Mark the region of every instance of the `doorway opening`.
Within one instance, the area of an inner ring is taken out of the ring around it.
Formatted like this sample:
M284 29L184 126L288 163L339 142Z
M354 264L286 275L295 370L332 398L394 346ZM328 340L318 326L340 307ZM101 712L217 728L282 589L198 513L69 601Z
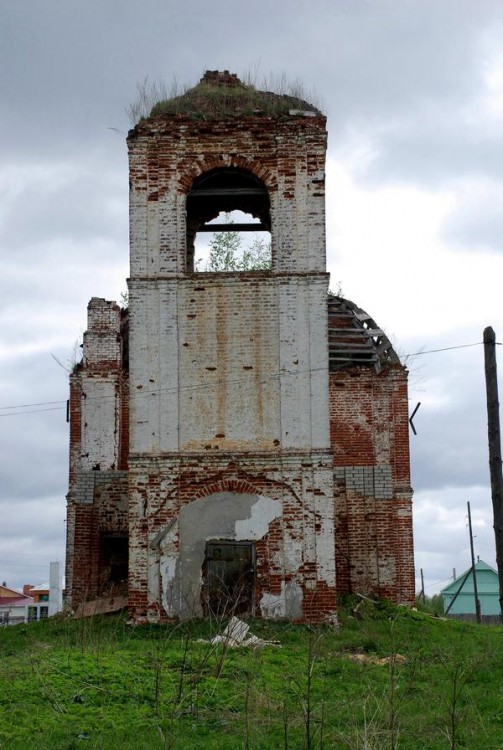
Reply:
M100 594L119 593L127 593L129 547L128 536L124 534L103 533L101 537L101 545L100 566L101 570L100 583Z
M239 542L227 540L215 540L206 542L206 551L204 567L203 606L206 616L210 615L219 617L240 614L253 614L255 573L255 545L251 542Z

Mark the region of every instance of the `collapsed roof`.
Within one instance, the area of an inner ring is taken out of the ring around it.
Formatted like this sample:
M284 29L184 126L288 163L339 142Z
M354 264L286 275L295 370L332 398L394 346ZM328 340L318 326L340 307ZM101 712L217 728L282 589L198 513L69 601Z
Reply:
M400 360L387 336L377 325L370 315L349 300L335 295L328 296L329 370L334 371L357 365L373 365L378 374L384 365L400 364Z

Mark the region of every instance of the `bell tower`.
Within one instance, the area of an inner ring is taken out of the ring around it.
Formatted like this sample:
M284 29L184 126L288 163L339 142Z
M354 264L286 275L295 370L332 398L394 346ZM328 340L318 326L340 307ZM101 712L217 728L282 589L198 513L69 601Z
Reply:
M326 121L322 114L304 101L254 89L227 72L208 71L197 86L177 98L161 103L129 133L130 194L129 365L130 391L129 416L129 604L137 620L198 616L219 607L265 616L310 620L328 619L335 613L335 561L332 456L330 448L327 325L328 276L325 266L325 177ZM236 210L252 215L271 236L272 263L268 271L197 272L194 265L194 238L220 213Z

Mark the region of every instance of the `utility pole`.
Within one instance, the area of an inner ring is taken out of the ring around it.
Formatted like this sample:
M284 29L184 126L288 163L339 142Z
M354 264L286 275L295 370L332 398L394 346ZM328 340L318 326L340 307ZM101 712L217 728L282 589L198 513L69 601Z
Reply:
M471 517L470 502L467 502L469 527L470 545L471 552L472 570L474 593L476 616L477 623L480 624L481 622L481 612L480 601L478 597L478 593L476 575L475 563L474 550Z
M503 483L499 410L496 352L496 336L492 327L486 327L483 333L486 387L487 399L489 459L493 512L496 553L499 583L500 619L503 624Z

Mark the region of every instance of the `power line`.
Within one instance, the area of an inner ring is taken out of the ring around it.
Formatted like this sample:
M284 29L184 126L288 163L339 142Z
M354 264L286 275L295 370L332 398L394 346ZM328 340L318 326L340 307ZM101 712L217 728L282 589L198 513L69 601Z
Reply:
M447 581L452 581L452 576L449 576L445 578L435 582L427 584L425 587L427 589L431 588Z
M5 411L8 413L0 414L1 417L38 413L46 411L63 410L66 406L51 406L55 404L62 404L66 405L66 401L61 400L59 401L51 401L0 407L0 411ZM208 388L208 382L191 385L179 385L171 387L148 390L136 395L144 396L159 395L163 393L172 393L184 390L196 390ZM311 368L307 370L284 370L280 372L265 376L260 379L261 384L280 378L282 376L291 376L318 372L326 369L324 368ZM460 349L483 345L483 342L474 342L476 343L465 344L429 350L422 350L414 353L410 353L402 355L402 359L416 356ZM219 385L224 383L233 384L250 381L249 378L238 378L222 380L217 381L214 385ZM104 401L116 399L116 394L111 395L93 396L89 400ZM30 407L51 407L53 408L47 408L33 409ZM11 411L15 409L21 409L24 411ZM501 345L501 342L496 342L497 345ZM28 412L24 409L30 409Z
M64 404L66 401L61 400L57 401L52 401L35 403L15 405L16 406L8 406L0 407L0 410L17 409L40 406L52 405L57 404Z
M0 414L0 417L6 417L18 415L32 414L37 413L52 411L61 411L65 409L65 407L49 407L51 408L46 408L30 410L20 411L11 411L5 414ZM14 407L9 407L12 408Z
M421 355L446 351L477 346L483 345L483 342L475 342L477 343L466 344L453 346L430 350L422 350L415 353L407 354L401 356L406 357L418 356ZM497 342L498 346L502 343Z

